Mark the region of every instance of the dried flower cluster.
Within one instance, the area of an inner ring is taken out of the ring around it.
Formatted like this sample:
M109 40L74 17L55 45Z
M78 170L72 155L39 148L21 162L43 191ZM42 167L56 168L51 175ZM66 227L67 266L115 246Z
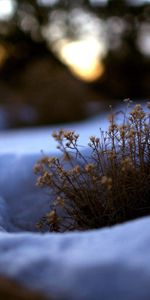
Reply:
M72 131L61 130L52 134L58 143L58 147L62 153L61 158L53 157L45 157L38 162L35 167L35 171L39 176L36 184L42 187L48 187L54 191L54 198L51 199L50 210L40 221L38 225L41 230L45 230L46 228L50 231L83 230L108 226L146 215L150 214L150 130L150 103L147 103L147 112L145 112L140 104L135 105L130 112L112 114L109 118L109 126L108 131L104 131L100 130L100 137L91 136L88 145L88 156L83 153L78 145L79 135ZM120 121L116 122L119 115ZM129 104L128 98L126 103Z

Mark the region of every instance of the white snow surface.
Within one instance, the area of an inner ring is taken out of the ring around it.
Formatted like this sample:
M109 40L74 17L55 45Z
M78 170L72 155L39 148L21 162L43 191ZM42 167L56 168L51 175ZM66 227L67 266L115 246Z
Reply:
M24 154L39 153L42 149L45 152L51 152L56 151L56 143L52 137L52 132L61 129L67 129L74 130L75 132L80 134L80 139L82 146L87 145L89 137L92 135L96 135L99 136L99 128L105 129L108 123L106 118L104 116L97 116L87 120L76 123L62 124L57 126L41 127L25 129L11 130L5 130L0 132L0 153L11 154L13 153L18 154Z
M108 228L83 232L76 232L59 234L57 233L49 233L41 234L36 231L35 224L49 207L50 196L45 190L41 190L35 186L35 177L32 170L37 159L41 156L40 151L41 147L45 150L46 143L43 144L44 138L47 142L49 138L49 130L40 129L42 134L30 132L24 136L23 131L6 134L2 133L0 135L1 150L0 159L0 260L0 275L4 275L16 280L29 288L41 291L48 297L53 294L54 299L77 300L150 300L150 218L148 217L129 222ZM86 129L81 126L82 132L91 135L92 124L88 127L86 123ZM46 151L49 150L48 143ZM52 153L54 149L52 146Z

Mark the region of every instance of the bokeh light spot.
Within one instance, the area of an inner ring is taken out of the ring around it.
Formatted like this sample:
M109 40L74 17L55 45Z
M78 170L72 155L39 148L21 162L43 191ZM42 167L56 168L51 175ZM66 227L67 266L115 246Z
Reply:
M13 15L15 7L15 1L11 0L0 0L0 20L3 20L11 18L12 14Z
M76 41L64 44L64 45L61 50L60 55L61 60L66 64L75 75L86 81L93 81L97 79L102 75L104 71L104 67L101 61L100 55L101 49L99 43L98 44L96 40L88 39L90 40L86 40Z

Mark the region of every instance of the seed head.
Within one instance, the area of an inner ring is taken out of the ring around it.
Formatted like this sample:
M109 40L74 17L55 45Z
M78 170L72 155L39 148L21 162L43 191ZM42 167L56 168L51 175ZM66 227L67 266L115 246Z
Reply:
M94 164L90 163L86 165L85 168L86 172L91 173L89 172L93 171L94 168Z

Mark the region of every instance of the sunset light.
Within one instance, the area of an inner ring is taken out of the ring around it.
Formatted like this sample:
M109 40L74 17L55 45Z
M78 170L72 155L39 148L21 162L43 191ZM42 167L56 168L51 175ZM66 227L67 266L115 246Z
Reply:
M97 41L91 38L92 39L77 41L65 43L60 52L60 57L63 62L67 65L73 74L86 81L93 81L97 79L102 75L104 71L104 67L100 59L100 56L104 50Z

